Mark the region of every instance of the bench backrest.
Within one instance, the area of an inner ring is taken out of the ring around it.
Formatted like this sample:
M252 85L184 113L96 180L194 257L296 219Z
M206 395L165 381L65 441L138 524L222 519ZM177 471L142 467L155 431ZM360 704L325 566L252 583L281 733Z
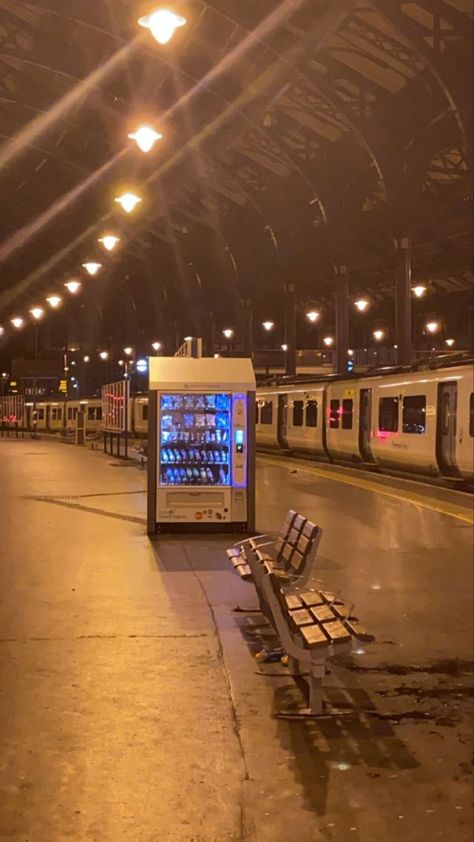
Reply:
M309 557L314 555L317 550L322 533L320 528L310 521L305 521L302 529L292 544L290 544L291 552L284 553L283 563L285 567L285 571L290 574L297 575L301 573ZM290 540L293 535L293 529L290 535Z

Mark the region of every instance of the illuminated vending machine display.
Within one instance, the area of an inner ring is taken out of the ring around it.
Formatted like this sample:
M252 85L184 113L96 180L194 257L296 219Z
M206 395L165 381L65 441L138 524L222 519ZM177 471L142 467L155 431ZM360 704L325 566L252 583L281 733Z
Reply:
M149 455L155 453L155 467L149 467L153 478L153 489L149 478L149 495L156 493L156 501L149 510L149 531L163 531L175 525L186 530L193 526L242 530L253 529L254 513L254 425L255 383L250 360L158 358L150 361L160 371L150 372L150 407L149 412L151 444ZM155 521L150 523L150 511L156 512ZM154 376L159 387L154 395Z

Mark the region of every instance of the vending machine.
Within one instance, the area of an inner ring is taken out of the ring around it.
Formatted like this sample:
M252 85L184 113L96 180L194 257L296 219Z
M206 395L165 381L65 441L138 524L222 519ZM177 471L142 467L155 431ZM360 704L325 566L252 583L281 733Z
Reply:
M149 436L148 531L253 531L255 516L255 379L252 362L247 359L162 357L150 359L149 408Z

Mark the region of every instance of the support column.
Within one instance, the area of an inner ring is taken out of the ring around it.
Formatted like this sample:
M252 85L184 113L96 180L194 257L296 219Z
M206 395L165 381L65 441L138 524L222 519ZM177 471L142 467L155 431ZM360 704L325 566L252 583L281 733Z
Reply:
M216 350L216 319L214 313L210 311L204 312L204 320L205 328L202 336L203 340L203 352L205 357L212 357Z
M336 301L336 373L343 374L347 371L347 367L349 343L349 282L348 269L347 265L340 265L335 267L336 283L335 297Z
M287 376L294 377L296 374L296 314L296 303L295 288L293 284L283 284L285 307L285 342L287 346L286 357L286 368L285 372Z
M412 361L412 310L411 287L411 244L409 238L401 238L396 241L397 257L396 286L396 337L398 348L398 362L403 365L408 364Z
M253 359L254 353L254 321L253 304L251 299L241 299L241 306L240 317L241 325L240 330L242 353L243 357Z

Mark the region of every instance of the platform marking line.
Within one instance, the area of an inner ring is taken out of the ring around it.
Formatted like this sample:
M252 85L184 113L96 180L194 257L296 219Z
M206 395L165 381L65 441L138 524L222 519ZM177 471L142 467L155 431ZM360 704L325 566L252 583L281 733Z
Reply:
M287 464L282 461L275 459L259 456L259 458L276 467L290 468L295 468L300 472L304 473L358 488L390 498L403 503L408 503L433 512L454 518L470 525L474 525L474 518L449 509L438 503L431 503L417 497L398 494L392 491L387 491L384 487L363 479L352 478L347 476L333 474L311 466L301 466L296 462L293 461Z

